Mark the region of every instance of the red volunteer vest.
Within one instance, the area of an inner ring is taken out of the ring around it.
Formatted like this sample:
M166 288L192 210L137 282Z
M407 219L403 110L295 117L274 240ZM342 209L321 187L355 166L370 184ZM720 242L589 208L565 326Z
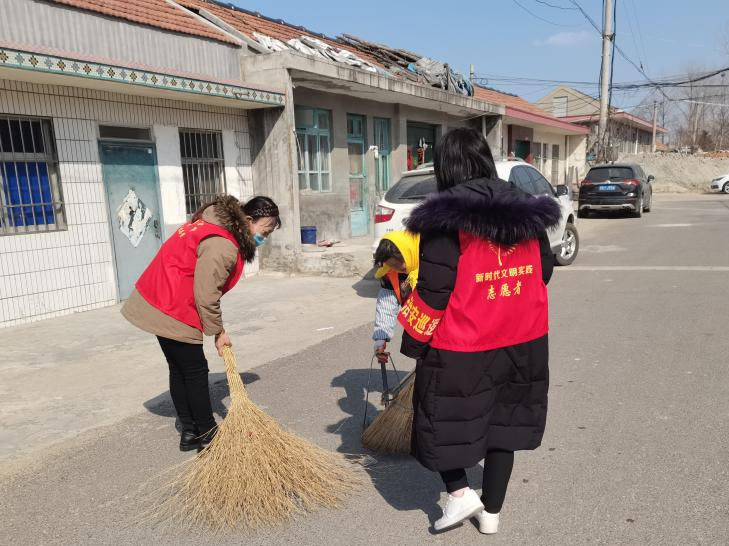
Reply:
M150 304L164 313L184 323L202 331L202 326L195 302L193 289L195 269L199 244L204 239L211 236L221 236L231 241L238 247L237 241L230 232L219 226L200 220L183 225L163 244L158 253L136 283L136 287L141 296ZM223 288L223 293L229 291L240 279L244 266L242 258L239 251L236 263Z
M538 240L529 240L510 247L497 244L462 232L460 236L461 251L455 287L446 309L439 311L428 307L415 291L399 314L399 321L413 338L429 343L432 347L452 351L477 352L515 345L536 339L548 334L548 298L546 286L542 279L540 248Z

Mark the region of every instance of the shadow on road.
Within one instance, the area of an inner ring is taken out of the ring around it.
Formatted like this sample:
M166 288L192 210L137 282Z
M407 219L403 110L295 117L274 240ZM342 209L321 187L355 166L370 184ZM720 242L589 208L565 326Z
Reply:
M341 436L341 444L337 451L350 455L369 455L377 461L364 467L377 491L390 506L399 511L420 510L427 515L431 524L442 515L438 503L444 487L437 474L429 471L423 467L413 458L407 455L385 455L371 452L363 448L360 441L365 410L366 387L369 373L369 369L351 369L333 379L331 386L345 389L345 397L338 401L339 407L349 416L327 427L327 432ZM372 373L372 388L367 405L368 421L380 410L379 403L382 389L379 370L376 366ZM396 385L398 380L396 374L390 370L388 374L389 385ZM473 484L480 482L480 473L468 472ZM400 370L400 377L404 378L406 371Z
M380 281L376 280L373 278L364 278L359 280L354 284L352 286L358 296L364 298L369 298L373 299L376 298L380 288Z
M229 392L226 375L225 373L214 373L209 375L211 401L213 412L219 417L219 421L225 418L228 410L222 401L229 396ZM166 391L142 404L152 414L164 417L176 418L176 414L169 391ZM240 376L246 386L259 380L260 376L254 373L241 373ZM179 425L176 420L176 427L179 431Z

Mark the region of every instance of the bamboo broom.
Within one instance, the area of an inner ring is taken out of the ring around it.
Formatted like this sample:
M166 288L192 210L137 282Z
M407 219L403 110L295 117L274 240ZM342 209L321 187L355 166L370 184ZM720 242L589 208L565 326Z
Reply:
M190 524L204 524L216 530L241 527L253 527L280 522L302 512L308 512L318 507L334 507L339 505L347 493L354 489L360 480L353 466L335 454L327 451L290 432L284 430L249 398L238 371L232 349L225 347L224 358L231 399L230 407L213 440L171 484L172 492L158 508L157 515L169 520Z
M380 453L409 453L411 449L411 438L413 415L413 395L415 380L415 371L406 376L394 392L394 397L387 407L382 411L364 431L361 439L363 447Z

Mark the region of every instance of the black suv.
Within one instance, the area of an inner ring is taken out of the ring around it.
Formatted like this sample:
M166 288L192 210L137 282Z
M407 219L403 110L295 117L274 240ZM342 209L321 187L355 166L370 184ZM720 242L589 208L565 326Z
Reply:
M639 165L633 164L606 164L592 167L580 185L578 204L578 217L586 217L589 211L605 211L612 210L631 211L635 217L641 217L642 212L650 212L652 204L652 182L655 178L651 175L647 176Z

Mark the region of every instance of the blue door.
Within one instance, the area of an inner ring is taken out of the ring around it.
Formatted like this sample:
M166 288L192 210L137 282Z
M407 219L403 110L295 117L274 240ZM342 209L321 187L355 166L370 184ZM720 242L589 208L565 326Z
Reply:
M347 133L349 168L350 202L351 236L355 237L368 235L369 230L369 219L367 185L365 162L366 143L365 134L365 116L349 114L347 118Z
M390 119L380 118L374 118L374 134L375 146L377 146L377 154L375 159L376 177L375 184L377 192L380 196L387 192L390 187L390 158L391 150Z
M129 297L138 278L156 254L161 244L161 222L155 152L153 144L122 143L102 141L100 145L100 156L110 218L119 299L124 300Z

